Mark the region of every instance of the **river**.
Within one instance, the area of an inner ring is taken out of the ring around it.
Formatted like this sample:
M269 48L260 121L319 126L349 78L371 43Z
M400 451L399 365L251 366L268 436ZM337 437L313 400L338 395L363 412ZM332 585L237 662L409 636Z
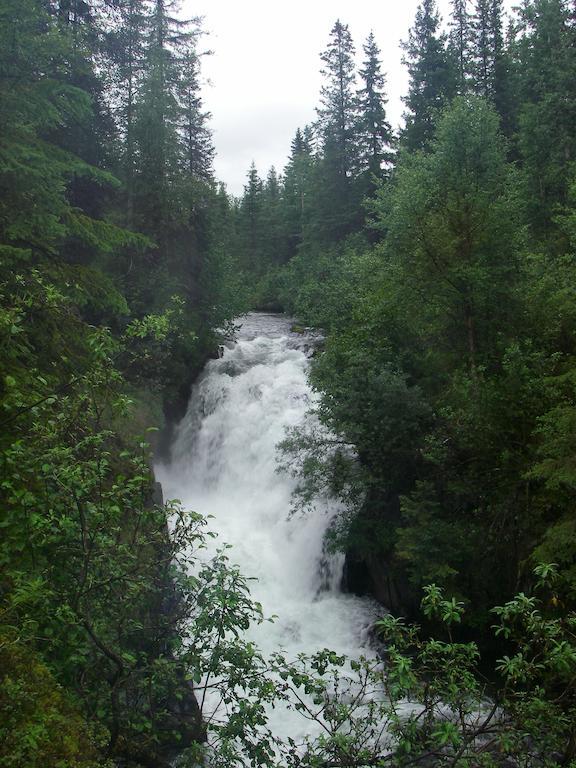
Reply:
M171 466L156 469L167 498L179 498L186 507L213 517L209 524L221 541L232 545L230 559L239 565L245 577L254 577L252 596L263 605L264 614L278 616L273 623L266 622L250 630L253 639L266 654L282 649L293 658L300 652L311 653L328 646L338 653L354 656L368 651L368 629L374 618L372 602L341 592L343 556L325 554L324 535L336 510L335 504L320 500L314 514L290 516L291 500L296 480L288 473L278 473L277 444L284 438L286 428L305 424L315 397L308 383L307 374L312 337L291 332L291 319L278 315L252 313L244 318L236 340L225 347L221 358L210 361L193 389L187 414L177 429ZM301 736L302 722L297 714L270 714L278 720L270 724L279 735Z

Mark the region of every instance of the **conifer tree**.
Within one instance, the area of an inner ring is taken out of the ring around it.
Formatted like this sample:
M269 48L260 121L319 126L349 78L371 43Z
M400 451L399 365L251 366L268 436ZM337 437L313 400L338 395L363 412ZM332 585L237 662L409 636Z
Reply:
M533 228L540 235L549 236L554 229L552 219L559 206L567 203L572 176L571 165L576 157L576 139L574 128L576 121L576 48L574 44L574 27L569 8L562 0L525 0L520 13L520 34L516 43L518 76L517 80L520 93L519 124L519 142L526 185L526 199Z
M392 129L386 118L385 76L381 73L380 50L371 31L366 41L363 49L366 57L362 68L359 73L364 85L358 95L359 121L359 145L361 169L371 177L382 178L386 171L386 166L391 163L393 156L392 150L393 142ZM368 188L372 187L372 181L369 181Z
M291 150L288 162L284 172L283 199L284 230L288 249L288 256L295 255L299 246L303 243L311 208L311 189L314 167L312 129L308 126L303 130L297 129L295 136L291 143Z
M403 144L410 150L424 148L433 136L435 118L438 112L453 97L455 89L454 75L446 48L446 35L439 32L440 20L435 0L423 0L418 9L414 25L410 31L408 40L403 46L405 53L404 63L408 66L410 78L408 95L404 99L407 109L405 116L406 124L402 137Z
M474 14L471 20L472 37L471 42L471 84L475 92L492 102L501 119L503 129L509 136L512 131L513 116L512 97L510 90L510 72L511 64L509 54L505 47L503 31L503 15L502 0L477 0Z
M492 19L490 11L491 0L477 0L473 22L474 50L474 84L476 92L489 100L493 93L493 60L494 52L492 42Z
M194 152L199 148L193 145L197 138L206 150L205 137L197 137L195 131L203 128L204 120L197 99L197 85L193 47L198 31L197 21L185 22L175 17L175 3L170 0L154 0L153 10L148 22L149 27L147 43L146 64L138 107L136 133L138 157L137 190L137 203L140 225L154 236L161 251L165 246L168 231L178 216L178 206L174 197L176 189L173 183L179 179L183 170L188 172L191 162L197 168L204 163Z
M173 52L169 47L170 21L165 0L155 0L147 42L146 67L138 109L136 131L139 157L137 199L139 223L154 236L162 250L165 245L165 233L170 220L169 179L176 175L177 163L177 134L176 127L178 112L175 90L178 82L178 73Z
M355 49L348 26L337 20L331 31L329 44L326 49L320 56L324 66L321 72L325 79L324 84L321 89L321 106L317 109L319 127L324 140L325 148L329 146L333 156L332 161L336 166L338 174L343 181L349 178L355 168L355 153L357 102L354 86L356 78L354 60Z
M282 225L282 207L281 189L282 179L278 175L274 166L269 169L266 180L263 186L263 196L262 227L265 234L265 246L263 250L263 260L270 265L284 263L287 258L287 246Z
M452 0L452 17L450 25L449 42L450 53L454 63L456 75L456 91L460 96L467 91L471 72L470 50L472 39L471 21L468 9L468 0Z
M27 249L36 256L49 254L52 258L87 264L96 254L114 246L118 247L125 234L99 221L104 188L115 182L112 175L88 162L93 154L100 156L99 148L94 146L94 102L91 94L73 83L81 79L92 83L91 60L76 44L69 27L34 0L4 0L0 12L0 134L2 138L2 150L0 154L0 243L10 248ZM77 68L70 72L71 61Z
M354 58L355 49L348 26L338 20L331 31L329 44L320 57L324 65L321 71L325 79L321 91L321 103L318 109L318 128L322 145L322 157L318 167L318 180L315 192L317 198L318 208L315 218L318 234L321 240L339 239L354 228L358 205L354 195L353 182L359 171L358 144L357 128L358 124L358 105L355 87L356 80Z
M472 44L474 87L477 93L496 103L498 91L502 88L505 74L504 67L504 52L502 10L502 0L477 0L474 15L472 21Z
M134 132L137 106L145 67L145 35L147 30L148 16L145 0L126 0L119 5L120 22L118 27L109 37L109 55L114 65L112 92L118 104L115 116L121 135L121 176L125 184L127 216L128 225L132 227L134 216L134 181L136 157L136 144Z
M198 56L192 46L186 50L182 59L181 75L179 86L179 98L181 114L180 123L180 133L183 156L183 167L192 178L210 180L212 176L212 165L214 154L214 150L211 131L208 127L209 113L204 111L200 93Z
M511 66L510 57L505 45L503 28L504 22L503 4L502 0L491 0L491 23L492 27L494 59L493 66L493 100L496 110L500 116L504 131L509 134L511 130L511 104L512 96L510 92L510 70Z
M262 228L263 196L264 188L263 183L259 176L254 162L252 162L238 211L239 221L240 248L242 257L243 266L254 275L259 275L262 271Z

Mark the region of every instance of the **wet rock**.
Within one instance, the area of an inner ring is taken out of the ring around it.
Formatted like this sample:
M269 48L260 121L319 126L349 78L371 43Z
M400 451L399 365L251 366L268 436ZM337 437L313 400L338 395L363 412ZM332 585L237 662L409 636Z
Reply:
M415 616L418 612L418 602L417 597L405 574L384 559L371 556L361 557L352 552L347 552L344 566L342 586L343 590L359 596L371 595L383 606L392 613L396 615Z

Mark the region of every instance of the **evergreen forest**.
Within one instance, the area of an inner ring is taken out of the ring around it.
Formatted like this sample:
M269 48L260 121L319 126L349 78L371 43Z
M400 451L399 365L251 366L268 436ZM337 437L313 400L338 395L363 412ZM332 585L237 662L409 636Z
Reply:
M175 0L0 0L0 768L236 768L519 767L576 766L576 4L571 0L523 0L507 15L500 0L451 0L451 14L442 20L434 0L422 0L402 46L409 79L402 127L392 126L387 113L387 81L374 33L357 50L345 19L334 22L318 60L323 82L313 123L296 128L284 169L248 169L243 195L233 197L215 176L210 116L203 103L201 66L207 43L201 18L188 18ZM330 550L345 553L344 590L376 599L382 610L372 629L377 656L349 661L326 648L310 656L265 655L245 633L250 626L268 620L224 542L214 557L202 556L213 536L208 519L163 496L152 469L154 460L168 456L175 426L185 413L193 382L245 312L287 313L296 332L321 331L322 347L311 359L309 377L317 398L308 426L288 430L279 448L281 467L296 478L293 515L312 515L318 493L334 500L340 510L327 535ZM302 743L280 739L269 726L268 713L281 705L301 714L311 727ZM220 697L219 717L206 715L206 693Z

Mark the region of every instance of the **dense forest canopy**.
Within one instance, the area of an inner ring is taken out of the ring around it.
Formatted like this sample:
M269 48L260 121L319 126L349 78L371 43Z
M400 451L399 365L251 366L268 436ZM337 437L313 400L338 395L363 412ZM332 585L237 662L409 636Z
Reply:
M0 0L0 680L0 764L8 768L200 765L226 766L573 765L576 758L576 165L576 6L567 0L524 0L511 18L504 18L501 0L453 0L450 19L441 20L434 0L422 0L403 46L409 77L403 128L394 130L387 116L386 77L373 33L362 44L359 67L351 31L343 20L335 21L319 63L324 78L314 123L296 129L286 167L261 177L253 164L242 197L233 199L213 175L214 147L200 89L201 20L185 20L174 0ZM313 515L314 494L327 491L343 509L330 533L331 546L346 553L348 588L375 596L395 615L423 622L424 630L388 615L375 628L385 641L384 662L345 661L326 650L306 659L264 658L242 632L264 617L226 551L207 562L199 556L209 536L203 518L161 498L151 471L150 449L167 451L170 427L182 416L193 380L235 318L250 309L284 310L327 336L310 369L321 428L291 431L282 445L284 464L300 478L295 506ZM283 700L323 729L303 745L280 744L266 724L266 705ZM223 716L207 721L198 691L209 683L221 696ZM360 693L379 693L362 709ZM408 699L419 706L408 715L401 705Z

